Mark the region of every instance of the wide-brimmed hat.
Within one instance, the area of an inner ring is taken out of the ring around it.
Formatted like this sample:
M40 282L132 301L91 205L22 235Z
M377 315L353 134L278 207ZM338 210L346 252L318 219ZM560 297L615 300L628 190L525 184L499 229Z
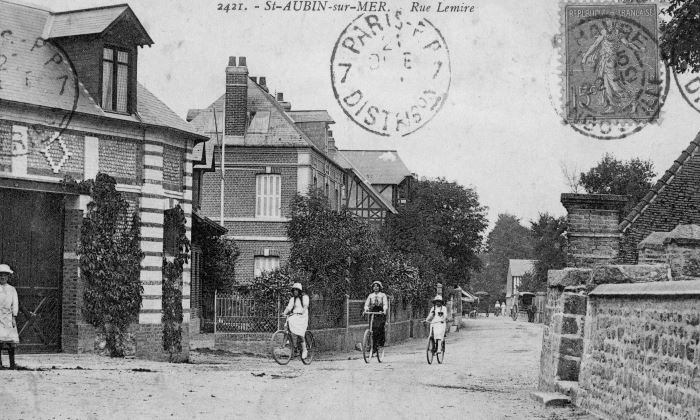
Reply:
M0 273L2 273L13 274L14 272L10 267L9 265L5 264L0 264Z
M383 289L383 286L381 282L377 280L377 281L372 282L371 288L372 287L376 284L379 285L380 289Z
M296 289L300 291L301 293L302 289L303 291L301 283L297 283L299 282L293 284L291 289L293 290Z
M440 295L436 295L433 299L432 301L434 302L438 301L443 302L443 297Z

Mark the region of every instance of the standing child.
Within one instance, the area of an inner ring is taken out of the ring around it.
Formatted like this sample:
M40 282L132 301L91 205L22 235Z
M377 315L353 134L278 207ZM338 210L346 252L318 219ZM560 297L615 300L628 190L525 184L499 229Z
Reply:
M10 369L15 369L15 348L19 340L16 322L16 318L18 314L18 298L17 293L14 287L8 284L9 277L13 274L13 270L6 264L0 264L0 367L2 367L2 352L3 348L7 348L9 359Z

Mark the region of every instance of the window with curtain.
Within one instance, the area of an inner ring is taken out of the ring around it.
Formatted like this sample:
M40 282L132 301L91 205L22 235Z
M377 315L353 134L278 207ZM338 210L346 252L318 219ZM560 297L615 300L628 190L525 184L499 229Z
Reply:
M263 273L273 271L280 268L280 261L279 257L275 256L255 256L254 259L254 276L257 277L261 276Z
M103 48L102 89L102 106L104 110L126 113L129 111L128 106L129 84L129 71L130 61L129 52L110 47Z
M255 217L264 217L277 218L281 217L281 176L276 174L265 174L256 176L256 208Z

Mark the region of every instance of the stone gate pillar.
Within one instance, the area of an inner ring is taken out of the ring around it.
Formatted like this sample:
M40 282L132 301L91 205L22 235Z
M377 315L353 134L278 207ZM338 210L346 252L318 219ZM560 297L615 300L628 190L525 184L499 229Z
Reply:
M561 202L568 212L567 219L567 238L568 242L567 253L567 265L571 267L591 267L615 262L619 253L619 244L621 235L618 228L622 215L622 211L627 201L627 197L618 195L588 194L561 194Z

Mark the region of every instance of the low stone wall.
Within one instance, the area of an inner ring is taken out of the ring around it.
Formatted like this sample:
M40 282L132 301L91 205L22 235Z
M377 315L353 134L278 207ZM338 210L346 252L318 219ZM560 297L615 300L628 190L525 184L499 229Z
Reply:
M700 418L700 322L700 280L631 284L604 284L590 292L583 354L576 404L595 414L607 418L644 418L655 419L678 418Z

